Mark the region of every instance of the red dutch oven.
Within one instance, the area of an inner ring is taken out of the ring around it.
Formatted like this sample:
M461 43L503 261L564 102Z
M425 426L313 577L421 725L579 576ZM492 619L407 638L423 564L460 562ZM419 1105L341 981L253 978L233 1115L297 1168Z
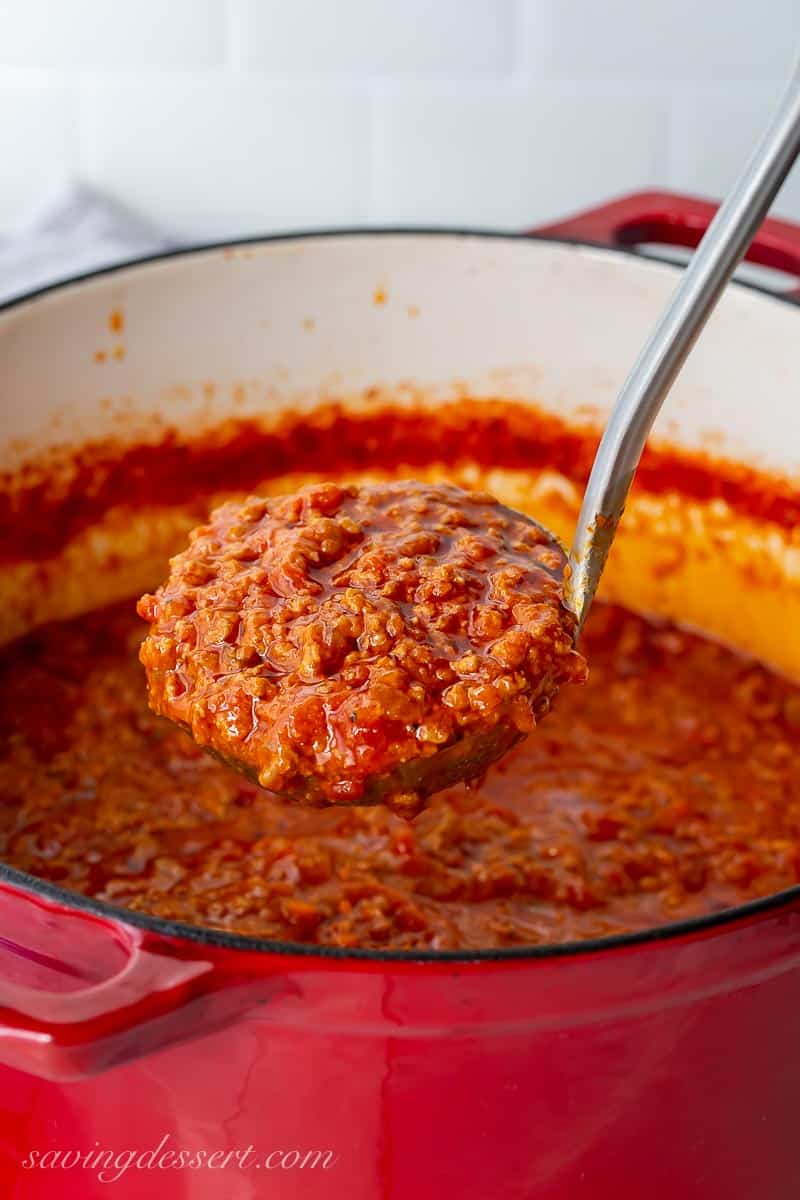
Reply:
M292 946L167 923L82 898L5 867L0 873L0 1195L11 1197L223 1197L475 1198L661 1200L694 1196L709 1200L795 1200L800 1192L800 888L707 918L592 943L477 953L399 954ZM642 335L675 282L675 267L630 253L640 243L697 244L714 206L665 194L643 193L524 237L409 232L315 235L196 250L88 277L9 305L0 316L0 353L7 397L16 397L9 441L65 437L41 432L57 406L74 413L75 435L102 436L107 393L126 397L132 420L156 407L177 424L197 417L201 384L246 412L284 403L290 383L295 405L328 390L407 380L432 390L453 375L478 391L487 384L575 413L588 396L607 407ZM732 451L793 471L800 446L796 402L800 318L791 304L738 283L727 297L666 413L670 434L688 445L702 438L706 419L724 428ZM757 263L800 276L800 229L768 220L749 255ZM91 357L106 345L110 307L125 313L125 357L104 376ZM751 403L759 380L759 418Z

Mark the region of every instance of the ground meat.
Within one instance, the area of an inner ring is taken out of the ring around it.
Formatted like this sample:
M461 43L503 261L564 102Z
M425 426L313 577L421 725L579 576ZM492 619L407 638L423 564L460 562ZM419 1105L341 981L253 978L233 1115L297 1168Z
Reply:
M573 646L574 620L560 602L565 554L548 532L487 496L444 484L396 482L369 486L319 484L291 496L226 504L191 535L189 548L172 560L169 579L155 594L142 597L137 610L151 627L141 649L152 709L185 727L199 745L251 774L262 787L317 803L386 802L406 814L417 810L426 794L478 774L537 724L563 682L584 681L586 664Z

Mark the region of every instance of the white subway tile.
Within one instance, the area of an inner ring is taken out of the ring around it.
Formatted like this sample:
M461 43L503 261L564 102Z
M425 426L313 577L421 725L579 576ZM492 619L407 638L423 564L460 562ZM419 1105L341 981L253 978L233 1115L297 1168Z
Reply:
M551 219L623 191L662 183L666 167L667 114L660 102L644 97L632 105L627 97L589 90L576 94L557 87L537 86L521 94L506 94L495 91L383 97L377 101L370 216L382 222L445 222L520 228Z
M797 0L771 0L765 5L746 0L601 0L521 0L525 7L525 65L535 76L580 79L604 78L652 80L660 78L714 80L729 79L768 79L788 75L800 33L800 7Z
M78 155L77 108L74 94L66 88L11 82L0 84L0 207L0 228L5 232L20 229L27 225L73 174Z
M225 0L47 0L2 0L0 7L0 64L19 66L41 66L61 68L84 67L111 69L121 67L200 67L222 63L225 51Z
M92 85L83 95L83 128L86 146L85 173L91 182L105 187L170 228L192 237L253 233L272 229L351 222L360 216L363 193L358 176L358 135L366 120L355 97L330 89L278 87L216 82L212 89L201 82L188 82L150 85Z
M727 88L710 89L682 89L675 99L672 145L672 160L669 179L674 188L718 199L723 198L733 185L766 127L776 103L780 89L773 87ZM796 219L800 219L800 167L796 166L787 180L774 205L775 212Z
M272 73L315 74L355 73L368 76L495 76L508 73L512 65L516 14L515 0L311 0L250 0L247 55L252 66Z
M770 0L768 12L747 0L673 0L655 7L638 0L326 0L138 0L128 5L96 0L0 0L0 230L23 224L76 169L186 237L352 222L445 222L519 228L635 187L662 185L719 197L728 189L765 120L795 51L800 25L800 0ZM800 219L800 167L777 201L777 211ZM73 96L82 87L80 140Z

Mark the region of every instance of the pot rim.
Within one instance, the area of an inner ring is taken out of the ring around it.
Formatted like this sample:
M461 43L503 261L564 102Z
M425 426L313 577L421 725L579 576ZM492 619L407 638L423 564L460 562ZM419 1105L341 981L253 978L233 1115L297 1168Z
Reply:
M282 941L235 933L155 917L74 892L0 862L0 882L57 902L63 907L77 909L171 939L181 939L222 949L324 960L403 964L459 964L483 962L496 963L571 958L676 940L693 935L708 934L800 904L800 885L717 912L628 933L566 943L470 950L414 951L363 949ZM426 226L344 227L276 233L189 244L137 257L71 276L0 302L0 316L29 302L126 270L201 253L256 245L344 237L367 238L385 236L416 237L442 237L519 242L539 242L585 248L611 255L664 265L678 272L681 265L668 256L651 251L644 255L635 246L618 246L582 238L529 232L509 232L470 227ZM797 308L800 304L797 293L784 295L754 281L733 280L731 285Z
M590 249L644 262L655 262L677 271L682 265L669 255L653 251L643 252L635 245L617 245L585 238L530 231L514 232L470 226L402 225L324 227L246 236L221 240L193 242L175 246L169 249L129 258L63 278L0 301L0 316L14 308L64 290L130 269L189 256L195 254L268 244L342 238L369 238L387 236L432 238L437 237L515 242L536 242ZM732 279L728 286L753 292L793 307L800 307L800 293L794 291L783 293L751 280Z

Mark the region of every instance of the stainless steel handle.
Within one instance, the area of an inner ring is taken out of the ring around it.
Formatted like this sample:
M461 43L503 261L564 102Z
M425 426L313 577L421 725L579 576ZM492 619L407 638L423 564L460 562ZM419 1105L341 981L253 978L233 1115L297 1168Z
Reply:
M721 206L684 273L666 309L634 365L620 393L600 443L586 489L572 545L564 588L564 603L577 617L579 633L590 607L650 429L674 381L726 285L751 242L800 151L800 69L797 69L774 117L733 190Z

